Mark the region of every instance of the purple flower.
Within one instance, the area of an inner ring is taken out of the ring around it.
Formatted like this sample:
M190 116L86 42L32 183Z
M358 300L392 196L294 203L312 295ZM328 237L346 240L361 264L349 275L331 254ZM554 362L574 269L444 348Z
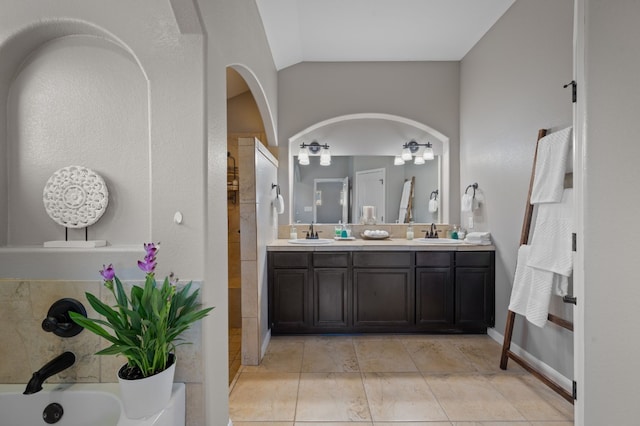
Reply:
M144 272L148 274L149 274L153 273L156 266L156 263L154 258L149 258L145 257L144 261L138 261L138 267Z
M99 272L105 281L111 281L113 280L115 276L115 272L111 263L108 267L103 264L103 269L99 271Z
M146 252L146 257L154 257L158 249L155 244L156 243L144 243L144 248Z

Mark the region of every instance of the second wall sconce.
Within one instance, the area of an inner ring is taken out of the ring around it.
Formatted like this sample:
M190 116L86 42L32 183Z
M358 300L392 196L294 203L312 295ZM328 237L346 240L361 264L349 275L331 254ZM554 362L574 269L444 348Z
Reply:
M300 165L310 165L310 155L316 155L320 152L320 166L329 166L331 163L331 156L329 148L329 145L325 144L322 145L315 141L309 144L303 143L300 146L300 150L298 154L298 160Z
M419 143L412 139L410 142L404 144L402 152L400 156L395 156L394 161L394 165L402 165L406 162L414 159L414 164L419 165L425 164L425 160L434 160L434 153L432 148L432 144L429 142L423 144ZM425 147L421 155L416 155L421 147Z

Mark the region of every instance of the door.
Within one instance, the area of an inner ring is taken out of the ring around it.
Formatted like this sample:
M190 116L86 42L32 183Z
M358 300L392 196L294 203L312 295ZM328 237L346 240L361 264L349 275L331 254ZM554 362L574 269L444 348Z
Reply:
M314 179L313 217L314 223L348 223L348 198L349 184L348 186L349 177L343 178L322 178Z
M356 172L355 177L355 198L354 209L352 213L352 221L356 223L360 222L363 206L373 206L377 223L384 223L386 214L385 209L385 168L379 169L365 170Z

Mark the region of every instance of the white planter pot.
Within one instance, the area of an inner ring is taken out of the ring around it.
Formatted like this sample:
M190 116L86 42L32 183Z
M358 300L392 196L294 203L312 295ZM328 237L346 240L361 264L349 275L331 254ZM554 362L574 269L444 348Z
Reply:
M150 416L158 412L166 406L170 400L175 371L176 361L174 360L170 367L158 374L141 379L133 380L128 380L118 377L122 402L127 417L131 419L137 419Z

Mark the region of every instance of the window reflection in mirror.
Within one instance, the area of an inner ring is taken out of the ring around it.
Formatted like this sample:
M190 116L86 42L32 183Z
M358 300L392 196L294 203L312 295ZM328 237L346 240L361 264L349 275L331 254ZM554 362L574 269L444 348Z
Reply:
M360 223L360 213L354 197L358 184L356 178L357 171L384 169L384 212L376 211L378 223L391 223L402 222L404 218L399 218L399 208L405 179L415 178L412 219L418 223L440 223L440 208L434 212L429 210L429 201L433 191L440 189L440 156L419 166L409 162L401 166L394 166L394 156L332 156L331 166L320 166L318 158L312 156L309 165L300 166L295 156L293 166L293 193L292 197L293 213L292 222L308 223L338 223L332 217L325 222L316 209L316 194L315 185L325 179L348 180L348 186L346 190L336 192L335 196L322 196L321 205L328 210L342 213L344 205L339 203L347 201L347 223ZM339 217L337 212L334 216Z

